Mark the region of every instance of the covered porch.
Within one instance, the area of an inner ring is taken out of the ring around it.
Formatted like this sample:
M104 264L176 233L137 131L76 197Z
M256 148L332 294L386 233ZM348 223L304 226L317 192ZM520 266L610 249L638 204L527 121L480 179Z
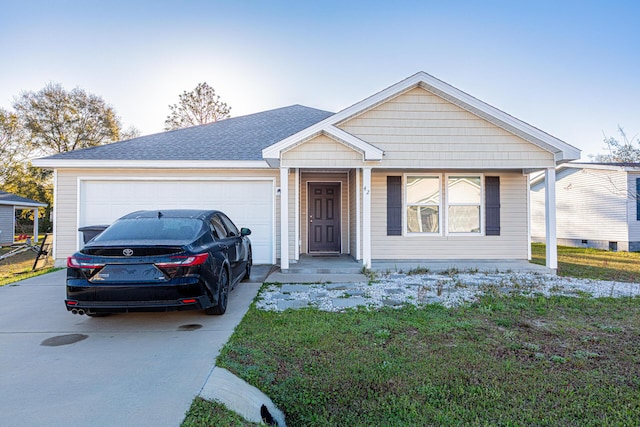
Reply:
M389 209L388 191L385 186L389 175L400 175L413 172L398 170L377 170L367 166L347 168L280 168L280 240L280 268L283 273L306 273L339 274L366 269L376 271L408 271L418 269L428 269L433 272L455 269L482 271L515 271L548 273L557 269L557 257L555 224L555 168L544 169L548 189L545 216L548 222L546 267L531 264L529 215L528 208L528 184L522 199L526 209L518 221L526 221L526 233L522 235L522 247L525 252L517 259L511 259L507 256L492 257L488 252L476 260L461 253L459 257L398 257L390 251L386 260L378 245L378 251L372 251L372 235L380 236L389 234L385 223L393 210L402 217L402 205ZM409 236L403 231L398 230L393 239L400 241L418 241L419 237ZM527 182L530 171L506 171ZM445 235L435 238L441 241L451 238ZM423 244L431 244L436 240L422 240ZM504 191L511 191L505 179ZM485 248L489 249L492 241L488 240Z

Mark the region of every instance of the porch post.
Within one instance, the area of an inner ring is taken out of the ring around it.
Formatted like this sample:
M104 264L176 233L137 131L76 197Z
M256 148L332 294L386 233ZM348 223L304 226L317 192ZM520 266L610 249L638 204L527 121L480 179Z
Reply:
M33 242L36 243L38 242L38 217L39 209L36 207L34 210L34 219L33 238Z
M294 210L295 214L294 223L294 259L296 262L299 261L300 255L300 171L299 167L294 169L295 174L294 183Z
M556 172L555 167L545 169L545 214L546 236L546 266L551 269L557 269L557 246L556 213Z
M363 168L362 198L363 202L362 210L363 212L363 223L362 240L363 244L362 251L362 255L363 265L367 268L371 268L371 168Z
M361 228L361 209L362 211L361 192L362 194L360 183L360 171L356 170L355 177L356 201L355 205L356 211L356 259L361 261L362 257L362 248L361 237L362 233Z
M289 269L288 234L289 236L288 199L288 179L289 169L285 167L286 168L280 168L280 220L281 224L280 231L280 252L281 270L284 271Z

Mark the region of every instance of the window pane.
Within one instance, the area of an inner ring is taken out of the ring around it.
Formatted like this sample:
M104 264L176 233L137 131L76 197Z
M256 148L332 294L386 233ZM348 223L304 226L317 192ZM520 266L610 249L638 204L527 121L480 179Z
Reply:
M462 203L467 203L472 204L474 203L481 204L481 182L480 177L460 177L450 176L447 183L448 187L448 202L453 204Z
M439 233L439 208L436 206L409 206L407 212L407 231L411 233L418 233L422 232L429 233Z
M201 230L202 224L201 220L190 218L173 218L169 217L155 218L148 218L131 218L118 220L103 232L96 237L94 241L105 242L121 240L193 240Z
M407 204L439 204L440 198L440 192L439 177L413 177L409 176L407 179Z
M449 206L448 211L448 231L451 233L480 233L480 206Z

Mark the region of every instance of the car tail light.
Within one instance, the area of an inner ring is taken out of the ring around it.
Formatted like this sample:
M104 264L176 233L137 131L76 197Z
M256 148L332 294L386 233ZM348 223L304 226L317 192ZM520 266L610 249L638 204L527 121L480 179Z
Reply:
M205 263L208 258L209 254L207 253L200 254L187 256L183 255L171 256L167 262L162 262L154 264L158 267L163 268L167 268L188 267L200 265Z
M181 303L186 304L193 304L197 302L197 299L193 299L189 298L191 299L184 299L180 300Z
M67 262L67 267L73 268L88 269L92 269L101 268L105 265L103 264L92 262L92 259L88 257L81 257L73 255L73 256L68 257Z

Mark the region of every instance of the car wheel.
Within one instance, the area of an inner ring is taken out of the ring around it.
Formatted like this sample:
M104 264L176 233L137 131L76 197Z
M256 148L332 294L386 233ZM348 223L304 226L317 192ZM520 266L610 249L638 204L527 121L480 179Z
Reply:
M221 270L219 277L218 292L218 304L209 308L205 309L205 313L211 315L221 315L225 313L227 305L229 289L229 280L227 270L224 266Z
M250 275L252 267L252 254L251 250L249 250L247 263L245 271L245 274L242 280L243 281L250 281Z

